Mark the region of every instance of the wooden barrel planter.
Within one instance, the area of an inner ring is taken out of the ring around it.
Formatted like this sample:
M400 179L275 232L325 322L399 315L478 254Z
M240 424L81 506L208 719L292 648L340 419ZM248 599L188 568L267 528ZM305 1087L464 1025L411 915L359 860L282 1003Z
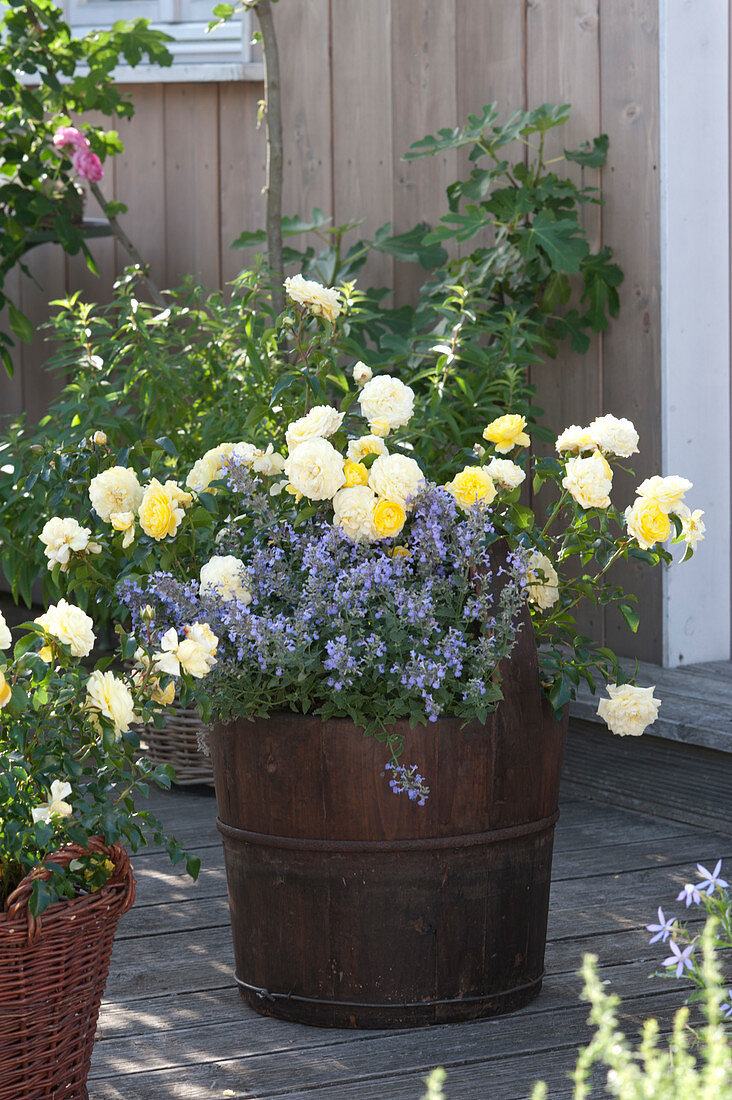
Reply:
M485 725L446 718L422 728L404 729L406 763L417 762L432 791L424 808L391 791L384 775L385 747L346 720L325 721L292 713L216 726L210 735L219 818L225 853L237 979L243 997L260 1013L316 1026L397 1028L473 1019L515 1010L538 995L542 983L553 841L566 722L555 722L540 690L533 630L526 623L503 675L504 700Z
M106 848L101 841L93 841L88 849L102 853L114 863L114 872L99 891L56 903L35 919L27 908L36 872L27 877L7 900L5 911L0 911L0 1100L87 1100L87 1081L100 1005L108 973L117 921L134 902L135 884L127 854L118 844ZM71 844L50 857L56 863L65 865L86 851Z

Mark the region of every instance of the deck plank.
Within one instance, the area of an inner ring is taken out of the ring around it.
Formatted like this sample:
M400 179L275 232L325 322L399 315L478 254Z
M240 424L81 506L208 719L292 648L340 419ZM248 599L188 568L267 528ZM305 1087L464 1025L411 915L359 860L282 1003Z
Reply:
M139 901L119 926L89 1083L89 1100L212 1100L230 1096L258 1100L282 1095L294 1100L366 1100L377 1095L388 1100L422 1096L422 1077L436 1064L446 1065L450 1100L469 1100L490 1095L492 1100L525 1099L539 1075L548 1081L557 1099L571 1095L566 1076L587 1033L577 970L584 952L591 951L600 958L602 980L622 997L629 1021L654 1013L666 1029L683 998L682 987L663 978L648 978L663 958L644 930L660 903L674 913L674 895L694 872L695 862L732 858L732 837L571 796L564 799L557 835L546 962L547 976L541 996L523 1011L491 1020L398 1032L314 1029L260 1017L242 1002L232 981L233 961L222 853L215 826L215 802L208 792L180 791L152 794L150 804L169 826L200 852L203 863L199 883L193 883L160 852L146 849L134 856Z

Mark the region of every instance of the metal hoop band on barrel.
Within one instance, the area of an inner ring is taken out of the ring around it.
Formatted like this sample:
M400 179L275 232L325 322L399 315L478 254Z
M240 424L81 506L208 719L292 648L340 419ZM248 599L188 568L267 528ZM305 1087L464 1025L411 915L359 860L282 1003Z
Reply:
M473 834L419 839L386 841L338 840L325 840L285 837L242 830L227 824L217 818L217 828L224 837L229 837L245 844L292 850L353 853L386 851L391 852L419 850L450 849L487 845L547 831L554 826L559 816L559 810L548 817L539 820L505 828Z
M273 993L263 988L246 983L234 973L235 981L239 987L255 994L258 998L272 1002L281 1001L291 1001L313 1005L334 1006L344 1009L371 1009L382 1010L430 1008L444 1006L486 1002L490 1000L515 994L522 991L531 989L542 983L545 971L536 978L507 990L476 996L431 1001L391 1003L359 1002L330 1000L318 998L310 998L289 993Z

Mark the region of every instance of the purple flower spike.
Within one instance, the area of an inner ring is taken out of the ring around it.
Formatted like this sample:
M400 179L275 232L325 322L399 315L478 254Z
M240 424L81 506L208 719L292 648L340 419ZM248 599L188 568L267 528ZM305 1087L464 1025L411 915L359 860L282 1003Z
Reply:
M730 885L727 881L719 877L722 864L721 858L717 862L713 872L710 873L703 865L697 864L698 873L704 877L696 886L697 890L705 890L708 896L713 894L715 887L726 888Z
M659 924L650 924L646 926L647 930L655 933L648 943L652 944L660 940L666 942L674 927L675 922L675 918L666 919L662 909L659 905L658 912Z
M699 904L701 900L701 897L697 887L687 882L677 897L677 901L684 900L687 908L694 902L694 904Z
M693 970L693 963L690 958L694 948L692 943L682 951L673 939L670 943L670 947L672 954L663 961L662 965L668 967L676 966L676 978L681 977L685 969Z

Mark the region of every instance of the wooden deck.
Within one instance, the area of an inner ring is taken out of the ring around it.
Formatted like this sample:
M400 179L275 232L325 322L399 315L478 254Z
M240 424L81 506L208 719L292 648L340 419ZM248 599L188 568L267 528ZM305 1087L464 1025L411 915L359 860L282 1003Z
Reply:
M202 854L202 871L197 885L170 867L165 854L152 852L137 855L138 902L120 924L89 1083L89 1100L211 1100L284 1096L291 1100L417 1100L423 1094L422 1077L436 1064L447 1067L449 1100L524 1100L539 1077L549 1081L552 1100L572 1095L566 1075L588 1034L577 972L584 951L599 955L603 980L623 998L626 1029L634 1033L639 1018L654 1014L666 1025L683 1000L681 985L664 978L650 978L664 954L648 945L644 924L654 919L659 902L670 914L680 909L673 900L681 885L694 875L697 860L711 867L717 858L732 859L732 837L574 797L564 798L557 834L544 990L532 1005L518 1013L487 1021L397 1032L319 1030L259 1017L242 1002L235 988L222 853L216 827L213 795L180 790L154 798L159 813L180 839Z

